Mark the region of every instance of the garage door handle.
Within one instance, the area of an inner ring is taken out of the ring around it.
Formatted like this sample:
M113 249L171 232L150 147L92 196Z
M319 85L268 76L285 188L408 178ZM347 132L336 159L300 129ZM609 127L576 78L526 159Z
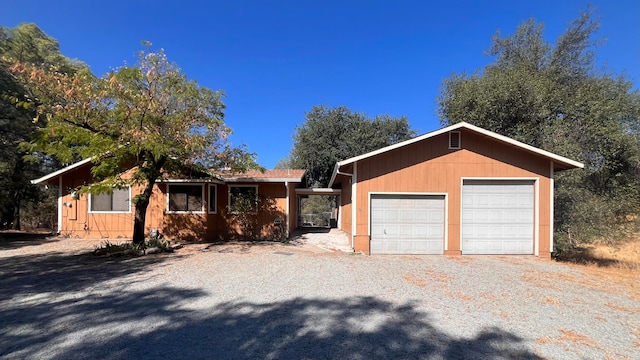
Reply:
M383 234L386 235L386 229L383 229Z

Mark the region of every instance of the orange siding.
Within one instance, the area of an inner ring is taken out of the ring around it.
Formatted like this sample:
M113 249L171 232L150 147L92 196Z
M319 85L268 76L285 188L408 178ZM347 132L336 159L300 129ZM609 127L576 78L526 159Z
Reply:
M146 216L145 230L156 229L169 238L197 241L210 241L241 237L243 233L228 212L228 185L217 184L217 206L216 213L208 213L209 185L204 183L205 213L179 214L167 213L167 183L157 183L151 196ZM80 238L132 238L135 208L132 204L130 213L89 213L88 195L81 195L77 200L72 197L72 190L93 180L89 170L91 165L87 164L62 176L63 196L61 235ZM284 223L286 219L286 188L284 183L259 183L258 192L262 206L259 213L255 218L261 238L271 238L277 233L273 222L278 216ZM296 219L296 210L295 184L290 184L290 208L292 215L290 219L290 229L295 229ZM131 189L131 198L143 191L140 186ZM256 185L255 183L237 184L240 185Z
M342 191L340 197L339 212L340 210L340 222L339 226L341 230L347 233L351 236L352 234L352 210L351 201L352 203L351 194L351 178L349 177L340 176L338 184L341 184L341 189Z
M411 192L444 193L448 194L448 254L460 254L460 218L462 178L484 177L489 178L538 178L538 189L539 209L538 226L535 230L539 239L539 248L540 256L549 257L549 216L550 197L549 180L549 160L540 156L530 154L521 149L479 136L468 131L461 131L462 150L448 150L448 133L362 160L357 163L357 219L355 239L355 250L369 252L369 192ZM349 212L345 207L343 214Z

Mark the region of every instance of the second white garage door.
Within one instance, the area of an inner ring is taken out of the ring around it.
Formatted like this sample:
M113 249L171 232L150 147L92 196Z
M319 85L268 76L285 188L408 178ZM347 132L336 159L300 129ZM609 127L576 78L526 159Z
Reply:
M534 182L526 180L464 180L462 192L462 254L533 254L534 236Z
M370 250L372 254L442 254L444 247L445 205L445 195L410 195L388 194L376 194L371 196L371 237Z

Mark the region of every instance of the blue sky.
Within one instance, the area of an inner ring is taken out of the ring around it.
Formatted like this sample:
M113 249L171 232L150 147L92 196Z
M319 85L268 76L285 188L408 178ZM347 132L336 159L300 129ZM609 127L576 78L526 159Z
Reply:
M203 86L226 93L226 123L235 131L231 141L236 145L246 144L250 151L258 153L258 162L270 169L290 151L295 128L303 123L305 115L314 105L344 106L372 117L379 114L406 115L419 134L439 128L436 100L443 79L455 72L474 72L493 60L483 53L491 45L490 38L499 28L503 34L512 34L519 23L531 17L545 24L545 37L553 42L590 2L602 23L597 37L605 41L597 50L599 64L618 74L624 72L640 89L640 0L551 1L360 1L134 1L99 1L31 0L9 2L1 6L0 25L13 27L22 22L32 22L59 41L63 55L85 61L97 75L126 62L134 63L143 39L152 42L155 48L164 48L170 60L178 64L189 77Z

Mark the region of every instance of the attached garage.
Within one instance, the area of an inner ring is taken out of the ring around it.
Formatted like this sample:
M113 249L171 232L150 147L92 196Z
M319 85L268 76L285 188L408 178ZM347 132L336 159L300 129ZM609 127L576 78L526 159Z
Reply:
M553 252L554 216L554 177L557 172L584 167L581 163L463 122L448 127L336 163L329 186L343 191L340 228L351 236L353 250L371 254L443 254L452 256L466 254L502 254L530 255L549 258Z
M371 254L443 254L445 237L445 195L391 194L372 194L370 199L371 215Z
M534 254L534 180L463 180L462 197L462 242L461 246L462 254Z

